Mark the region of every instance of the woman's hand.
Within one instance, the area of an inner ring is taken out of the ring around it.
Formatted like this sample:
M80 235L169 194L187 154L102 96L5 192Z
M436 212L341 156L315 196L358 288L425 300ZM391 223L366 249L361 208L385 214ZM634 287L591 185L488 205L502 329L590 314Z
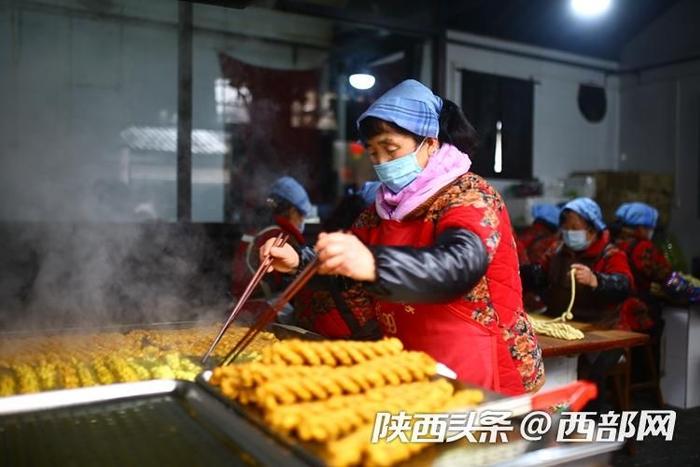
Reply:
M575 271L575 278L577 283L588 286L594 289L598 287L598 282L597 277L590 268L582 264L575 263L577 264L572 264L571 268Z
M286 243L281 247L273 247L273 245L277 239L275 238L269 238L259 250L259 256L261 264L264 260L265 256L269 253L273 260L271 265L266 272L279 271L277 272L287 273L293 271L298 268L300 260L299 256L292 246Z
M321 233L315 247L321 265L318 273L330 275L342 275L360 281L367 281L371 282L376 280L375 259L371 252L355 235L337 232L335 233Z

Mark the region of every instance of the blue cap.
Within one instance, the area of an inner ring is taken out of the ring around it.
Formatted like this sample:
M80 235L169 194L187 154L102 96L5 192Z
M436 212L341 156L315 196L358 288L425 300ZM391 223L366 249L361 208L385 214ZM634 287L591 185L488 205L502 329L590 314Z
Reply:
M390 122L418 136L431 137L437 137L439 133L439 117L444 101L423 84L413 79L409 79L402 82L388 91L376 100L357 120L358 130L361 121L368 117L373 117Z
M658 210L647 204L639 202L633 202L629 203L624 203L616 210L616 218L621 221L623 225L632 226L640 226L648 228L655 228L658 220Z
M590 198L584 197L577 198L565 204L561 212L568 210L575 212L589 222L599 231L606 229L606 225L603 220L602 216L602 212L598 204Z
M273 184L270 191L270 195L278 197L287 201L300 211L305 216L309 214L311 210L311 204L306 190L293 177L285 176L276 180Z
M542 220L555 227L559 225L559 218L561 211L557 206L550 204L537 204L532 207L531 213L534 220Z
M366 206L368 206L375 202L376 196L378 190L382 183L378 181L367 181L363 185L357 193L361 196Z

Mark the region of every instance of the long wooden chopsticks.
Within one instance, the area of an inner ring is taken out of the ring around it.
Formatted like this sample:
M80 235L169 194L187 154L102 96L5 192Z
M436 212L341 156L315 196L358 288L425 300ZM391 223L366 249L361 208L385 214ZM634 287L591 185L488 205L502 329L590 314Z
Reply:
M265 327L272 322L285 305L302 289L318 270L320 263L316 257L299 274L274 303L271 308L265 311L228 354L223 361L222 366L228 365L235 360Z
M250 281L231 312L229 316L212 342L208 350L201 359L202 364L204 364L221 340L226 331L249 297L260 282L272 263L272 257L268 253L265 257L259 267ZM281 247L287 242L289 235L281 232L276 238L273 247Z

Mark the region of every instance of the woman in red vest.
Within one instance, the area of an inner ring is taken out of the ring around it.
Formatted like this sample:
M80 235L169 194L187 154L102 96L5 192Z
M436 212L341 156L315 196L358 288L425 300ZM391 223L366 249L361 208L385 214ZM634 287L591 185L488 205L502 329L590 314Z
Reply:
M507 209L499 193L482 178L469 171L471 163L468 154L475 146L475 132L457 105L433 94L431 90L415 80L407 80L390 90L371 105L358 119L358 128L381 183L375 203L359 217L350 233L337 232L320 235L315 249L272 248L270 241L261 250L261 255L270 252L274 259L272 268L289 273L305 265L314 254L321 260L320 274L337 276L345 285L345 297L354 313L361 319L377 318L385 335L399 337L407 349L424 351L456 372L459 379L510 395L537 390L545 380L540 347L523 309L516 246Z

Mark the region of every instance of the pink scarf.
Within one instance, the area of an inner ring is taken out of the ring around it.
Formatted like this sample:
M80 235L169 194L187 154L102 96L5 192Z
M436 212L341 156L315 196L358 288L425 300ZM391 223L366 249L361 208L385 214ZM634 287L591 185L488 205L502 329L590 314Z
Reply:
M444 143L439 150L430 157L426 166L413 182L398 193L394 194L382 185L378 190L375 205L380 218L388 220L401 220L444 187L469 171L471 165L471 161L467 154L461 152L454 146Z

